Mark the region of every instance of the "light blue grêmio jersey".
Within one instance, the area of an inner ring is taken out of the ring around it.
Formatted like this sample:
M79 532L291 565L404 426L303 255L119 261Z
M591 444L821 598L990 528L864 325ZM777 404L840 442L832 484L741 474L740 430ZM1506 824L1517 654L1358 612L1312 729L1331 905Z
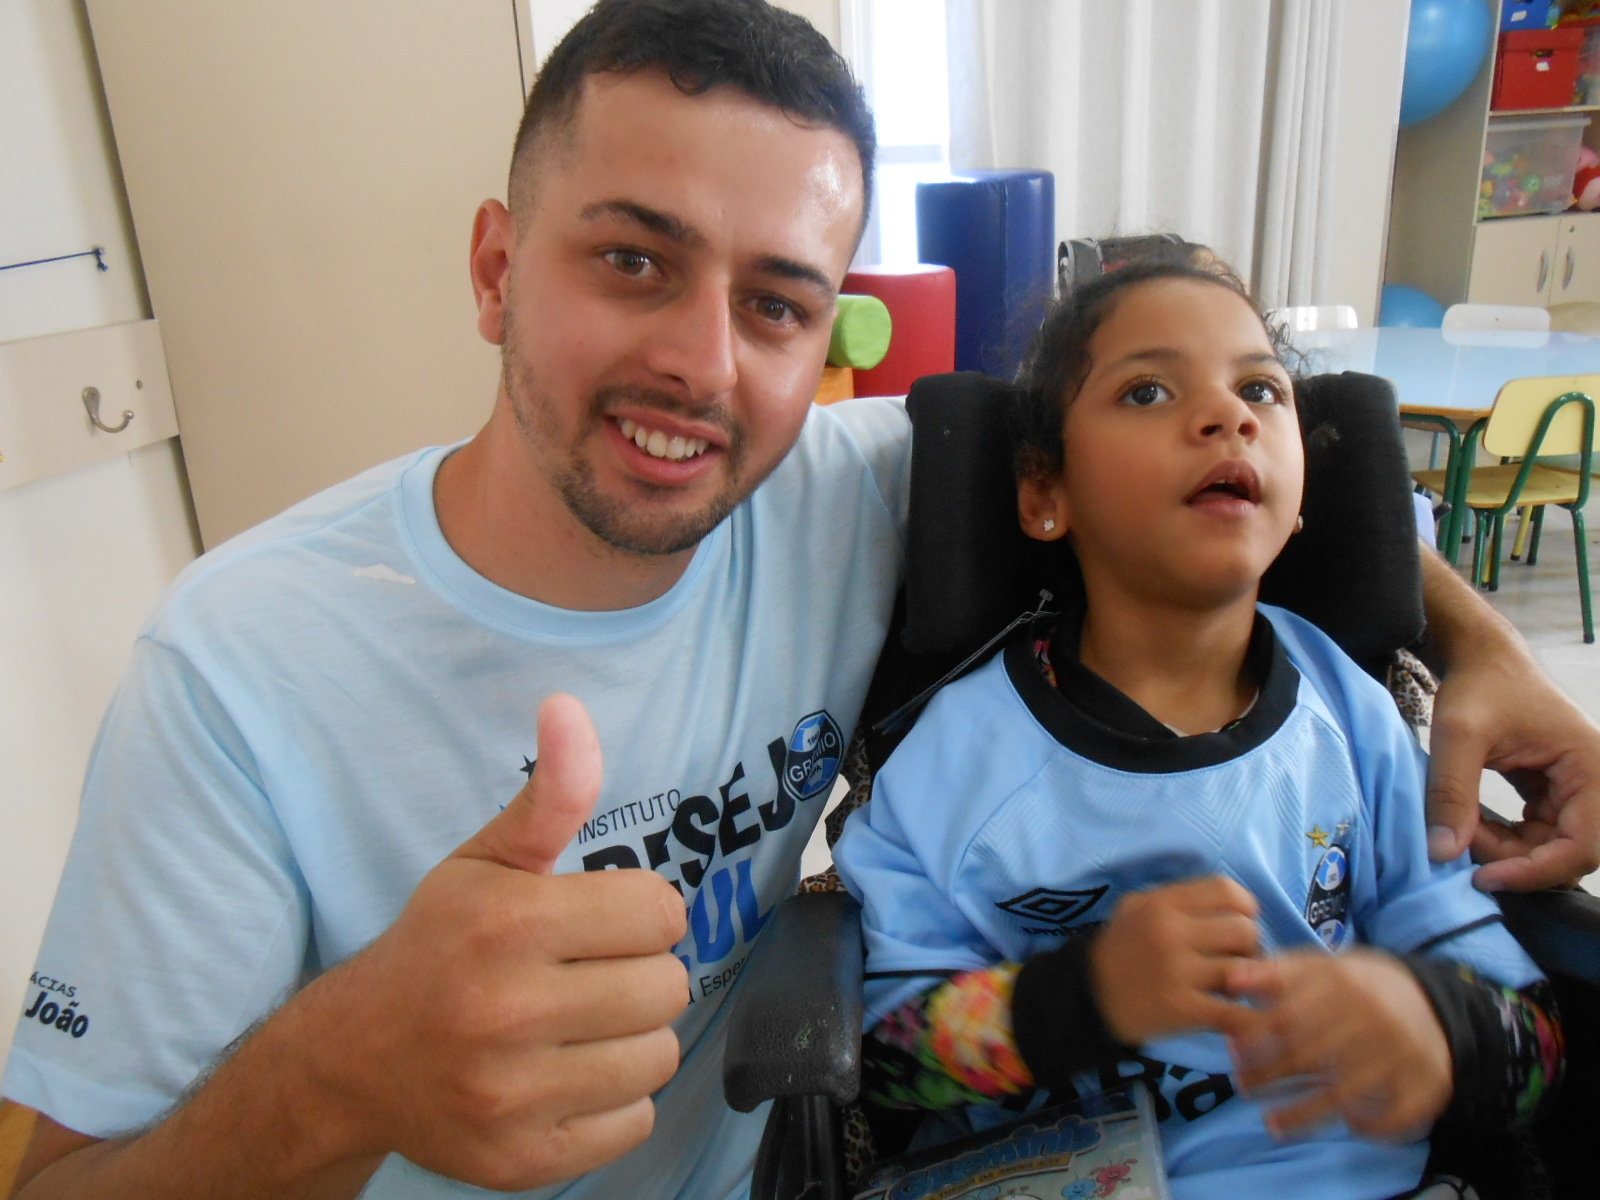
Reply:
M524 783L538 756L534 716L553 692L576 694L595 720L607 770L595 816L560 859L558 871L647 866L679 886L689 907L689 934L677 949L688 967L691 1004L676 1024L683 1065L657 1097L656 1129L646 1146L579 1181L530 1196L718 1199L743 1192L764 1113L734 1115L721 1099L722 1002L775 904L795 890L802 849L834 782L885 633L901 564L909 465L909 423L900 402L864 399L812 410L796 448L751 498L701 544L681 581L654 602L623 612L562 611L499 588L465 566L442 537L431 498L436 469L449 451L436 448L384 465L317 496L198 560L173 587L140 638L92 753L79 824L4 1080L4 1093L78 1131L109 1137L158 1118L227 1044L280 1001L301 978L361 950L391 924L424 874L494 816ZM364 1195L386 1199L480 1195L391 1156Z
M1256 641L1271 659L1259 698L1249 713L1227 731L1198 737L1141 739L1100 724L1071 704L1046 680L1029 644L1020 642L939 694L876 778L872 803L852 816L834 852L840 875L864 905L869 1027L944 975L1037 956L1104 922L1127 892L1219 873L1237 880L1258 899L1263 951L1336 952L1357 943L1453 958L1516 988L1538 979L1538 971L1500 924L1496 903L1472 888L1469 864L1428 862L1424 821L1425 759L1387 693L1317 629L1285 611L1263 606ZM1426 1142L1397 1146L1355 1139L1340 1126L1285 1145L1266 1132L1262 1101L1239 1096L1223 1036L1198 1032L1141 1045L1138 1058L1076 1081L1082 1091L1138 1077L1152 1085L1175 1198L1348 1200L1394 1196L1417 1186L1427 1155Z

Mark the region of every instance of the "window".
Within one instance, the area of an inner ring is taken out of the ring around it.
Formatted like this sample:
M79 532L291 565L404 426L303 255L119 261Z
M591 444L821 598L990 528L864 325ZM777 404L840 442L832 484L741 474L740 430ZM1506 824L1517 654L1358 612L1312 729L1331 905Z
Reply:
M918 181L945 177L949 172L948 78L944 5L920 0L841 0L841 15L846 51L874 109L879 140L874 211L856 261L862 264L903 265L918 262L915 219L915 186Z

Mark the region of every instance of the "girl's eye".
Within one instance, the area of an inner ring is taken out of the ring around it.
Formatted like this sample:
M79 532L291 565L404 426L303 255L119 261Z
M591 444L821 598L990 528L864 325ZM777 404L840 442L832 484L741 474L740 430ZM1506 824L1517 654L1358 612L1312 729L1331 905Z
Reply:
M640 252L625 249L607 251L604 256L619 273L630 276L642 276L654 266L653 260L647 255Z
M1249 403L1256 404L1275 404L1282 403L1284 399L1283 393L1275 383L1265 380L1254 380L1246 383L1239 388L1239 395Z
M1123 394L1122 403L1136 407L1148 407L1172 401L1172 394L1163 384L1148 381L1134 384Z

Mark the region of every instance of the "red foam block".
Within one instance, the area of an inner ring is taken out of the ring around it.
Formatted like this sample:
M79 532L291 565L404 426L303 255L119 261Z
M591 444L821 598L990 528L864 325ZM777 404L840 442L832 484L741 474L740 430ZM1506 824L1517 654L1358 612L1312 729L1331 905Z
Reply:
M906 395L913 381L925 375L943 373L955 370L956 286L955 272L947 266L920 264L906 267L873 266L853 270L844 278L844 293L872 295L881 300L889 310L893 326L888 354L876 368L854 371L856 396Z

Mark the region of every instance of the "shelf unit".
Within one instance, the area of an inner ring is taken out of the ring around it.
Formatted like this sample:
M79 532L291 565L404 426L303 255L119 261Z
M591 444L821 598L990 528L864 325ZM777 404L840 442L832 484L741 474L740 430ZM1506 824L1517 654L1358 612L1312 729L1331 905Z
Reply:
M1589 114L1600 112L1600 105L1576 105L1561 107L1513 110L1500 110L1490 109L1487 114L1491 122L1497 118L1513 118L1534 116Z
M1462 302L1548 306L1581 301L1600 302L1600 211L1480 218L1476 208L1488 127L1496 121L1541 116L1600 114L1600 104L1499 112L1489 108L1495 65L1491 54L1470 86L1452 106L1434 118L1399 130L1385 280L1422 289L1445 305ZM1592 121L1584 134L1584 143L1600 152L1600 121Z

